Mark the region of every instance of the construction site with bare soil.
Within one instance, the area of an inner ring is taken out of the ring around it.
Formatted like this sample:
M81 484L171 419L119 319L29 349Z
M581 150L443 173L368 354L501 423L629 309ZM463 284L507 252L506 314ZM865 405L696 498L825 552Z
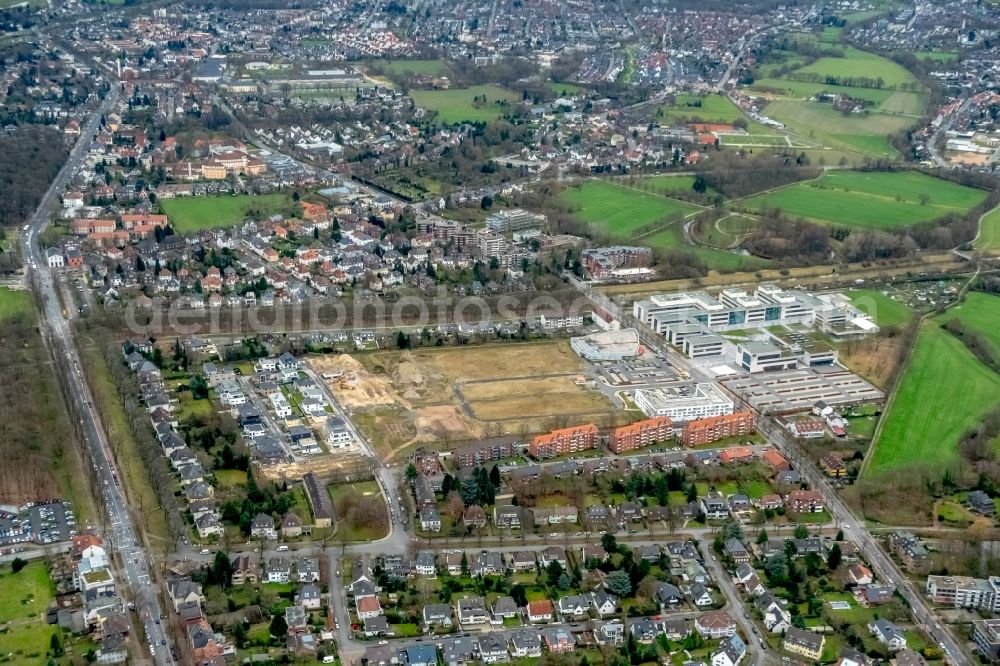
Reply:
M592 387L586 376L587 364L572 351L567 340L549 340L537 342L392 350L312 357L308 361L383 459L388 460L417 446L444 448L471 439L509 434L523 436L577 423L594 422L604 426L626 422L626 417L606 397Z

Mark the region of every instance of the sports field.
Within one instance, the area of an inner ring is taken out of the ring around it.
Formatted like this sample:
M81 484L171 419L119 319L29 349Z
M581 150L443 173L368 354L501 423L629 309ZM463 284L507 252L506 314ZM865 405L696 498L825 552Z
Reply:
M486 122L499 119L506 111L498 102L514 103L520 100L519 95L494 85L479 85L462 89L432 90L411 90L409 94L418 106L428 110L437 112L437 118L442 122L450 124L465 122ZM486 103L475 100L485 97Z
M956 305L939 318L941 323L957 317L967 328L980 334L990 341L994 349L994 353L1000 356L1000 305L1000 296L979 292L970 292L963 303Z
M696 206L677 200L601 181L593 180L566 190L559 195L563 201L573 207L573 214L582 221L591 224L596 230L617 238L629 238L639 230L654 223L669 219L677 219L696 210Z
M691 120L707 123L720 123L731 124L740 119L750 122L748 117L735 105L727 98L719 94L700 95L680 94L675 96L673 105L659 106L656 112L656 118L665 123L671 123Z
M894 229L933 220L949 213L962 213L981 203L988 196L986 192L915 172L874 172L836 171L826 173L818 180L800 183L784 189L750 198L746 202L747 206L755 209L780 208L788 215L851 227L875 229Z
M871 315L880 327L895 326L904 326L912 319L914 312L906 305L875 289L850 290L847 295L856 307L867 314Z
M993 253L1000 252L1000 207L997 207L985 215L981 220L979 237L976 241L975 248L979 250Z
M961 436L1000 402L1000 377L978 361L960 341L934 323L927 323L920 333L913 356L894 398L866 469L867 476L879 476L910 466L921 466L940 472L961 460L956 446Z
M240 223L247 217L262 219L274 214L291 212L291 200L284 194L255 195L184 197L159 200L159 205L168 217L171 225L178 234L192 233L207 229L227 227Z

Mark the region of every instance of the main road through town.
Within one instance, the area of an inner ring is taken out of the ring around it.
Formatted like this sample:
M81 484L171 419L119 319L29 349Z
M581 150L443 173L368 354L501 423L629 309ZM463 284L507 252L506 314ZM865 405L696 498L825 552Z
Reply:
M89 461L94 469L95 493L102 502L108 521L106 540L120 559L119 589L125 587L143 626L154 662L159 665L174 664L165 628L160 619L161 614L155 586L151 579L149 561L120 484L120 478L89 388L83 374L78 353L69 325L64 317L52 275L48 269L45 254L39 245L39 235L48 222L55 205L78 170L92 145L103 116L111 111L121 96L121 86L117 82L83 125L79 139L21 234L21 248L41 311L40 328L59 367L69 370L60 378L75 404L70 406L70 413L76 415Z

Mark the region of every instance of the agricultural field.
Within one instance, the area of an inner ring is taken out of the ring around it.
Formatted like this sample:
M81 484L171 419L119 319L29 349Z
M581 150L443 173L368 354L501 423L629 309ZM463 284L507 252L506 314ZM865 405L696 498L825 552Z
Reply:
M751 122L742 110L721 94L711 94L702 96L687 94L679 94L675 96L673 105L658 106L655 116L662 124L670 124L686 121L732 124L738 120Z
M979 236L973 246L978 250L993 253L1000 252L1000 207L997 207L983 216L980 222L980 229Z
M637 231L652 224L670 219L677 219L696 210L696 206L677 200L601 181L588 181L583 184L566 190L560 194L561 200L574 208L573 214L583 222L591 224L595 230L613 237L625 239L633 237Z
M938 319L941 323L957 318L968 329L976 332L985 337L991 344L996 354L1000 357L1000 328L998 324L1000 320L1000 296L979 292L970 292L961 304L956 304Z
M410 94L417 106L437 113L437 117L441 122L451 124L466 122L487 122L498 119L504 115L506 105L520 102L520 96L497 86L491 85L480 85L462 89L432 90L411 90ZM475 98L485 97L487 101L486 104L474 102Z
M284 194L186 197L159 200L159 206L168 217L171 225L178 234L193 233L207 229L229 227L241 222L247 217L265 218L277 213L289 213L291 209L291 200Z
M899 327L905 326L914 317L914 312L906 305L875 289L861 289L848 291L847 295L855 306L867 314L871 315L880 327L894 326Z
M825 173L820 179L801 183L745 200L748 207L757 209L779 208L789 215L808 218L820 222L867 229L894 229L931 221L947 214L964 212L982 202L988 196L986 192L915 172L866 172L839 171Z
M865 474L876 478L909 466L920 466L940 471L960 463L957 443L962 435L1000 402L1000 377L977 360L960 341L933 322L925 325L919 334L913 356L884 419L881 432L869 456Z
M450 440L463 440L508 432L541 432L557 426L557 421L579 422L614 419L620 412L598 392L575 383L585 369L585 363L571 350L566 339L537 342L417 348L411 351L392 350L309 359L315 371L330 374L343 370L350 381L328 381L328 386L340 402L352 412L352 420L361 428L380 454L388 457L415 445L439 445Z

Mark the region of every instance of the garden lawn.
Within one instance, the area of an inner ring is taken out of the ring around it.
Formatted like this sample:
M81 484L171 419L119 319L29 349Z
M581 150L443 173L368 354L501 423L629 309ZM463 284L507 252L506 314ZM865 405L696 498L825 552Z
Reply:
M582 221L593 225L595 229L615 238L630 239L640 229L668 219L677 219L696 210L695 206L681 201L601 181L588 181L584 184L565 190L559 197L574 208L573 214Z
M877 324L881 327L890 326L905 326L912 318L914 313L907 305L895 300L875 289L864 289L862 290L852 290L846 293L855 306L864 312L872 316Z
M964 302L948 310L939 320L943 322L957 317L967 328L975 331L986 338L991 344L996 355L1000 356L1000 296L979 292L969 292Z
M464 122L487 122L501 118L506 107L497 102L514 103L520 101L520 96L512 92L493 85L479 85L462 89L432 90L411 90L410 94L417 106L436 112L439 120L444 123L453 124ZM473 99L485 96L488 103L475 103Z
M267 194L263 195L211 196L187 197L160 200L159 205L168 217L171 225L178 234L192 233L207 229L227 227L240 223L245 217L253 217L263 219L281 211L290 212L290 198L283 194Z
M980 224L980 229L979 236L973 246L978 250L994 253L1000 252L1000 206L992 210L982 217Z
M964 212L982 202L988 196L986 192L915 172L871 172L838 171L825 173L820 179L801 183L747 199L746 206L759 209L779 208L789 215L851 227L890 230L937 219L947 214Z
M877 477L917 463L940 471L961 461L956 447L960 437L1000 402L1000 377L978 361L961 342L934 323L927 323L920 332L913 355L888 412L884 417L885 421L865 471L868 476Z

